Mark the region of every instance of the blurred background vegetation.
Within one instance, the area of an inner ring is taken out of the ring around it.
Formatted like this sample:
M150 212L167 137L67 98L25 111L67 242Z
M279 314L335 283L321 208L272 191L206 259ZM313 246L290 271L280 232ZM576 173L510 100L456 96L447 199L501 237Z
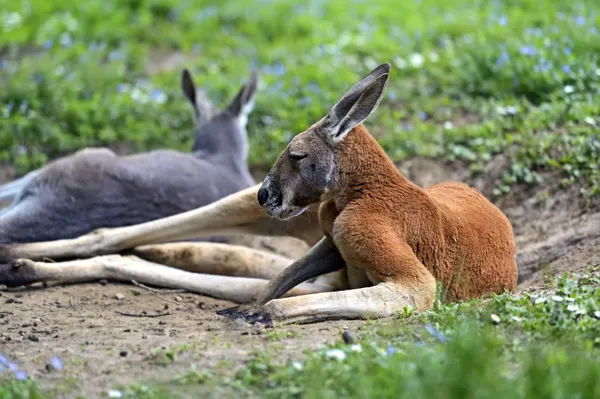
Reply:
M13 163L19 174L85 146L110 145L137 151L164 146L188 151L192 137L193 115L178 87L181 67L191 67L197 81L220 106L225 104L254 67L260 70L263 80L256 107L250 119L251 164L267 168L291 137L321 117L350 84L379 63L390 61L393 67L389 89L381 108L367 123L394 160L416 155L467 161L477 173L494 154L505 153L511 161L497 187L497 195L507 191L514 182L536 183L543 168L562 168L566 182L584 179L586 194L598 193L600 180L596 158L600 143L597 133L600 122L600 66L599 5L596 1L542 0L455 0L368 1L364 0L305 1L281 0L102 0L74 1L61 0L1 0L0 13L0 163Z

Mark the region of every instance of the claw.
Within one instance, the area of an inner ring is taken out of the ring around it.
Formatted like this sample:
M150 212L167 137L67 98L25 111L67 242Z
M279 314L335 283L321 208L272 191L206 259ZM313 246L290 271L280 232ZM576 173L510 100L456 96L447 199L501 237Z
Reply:
M260 308L254 308L247 305L240 305L218 311L217 310L217 315L225 316L234 319L238 319L240 318L251 324L259 323L263 324L267 326L272 326L272 319L270 315L264 309Z
M8 264L0 264L0 285L5 285L8 287L15 287L27 285L40 281L39 277L34 269L30 267L27 263L20 259L12 261Z
M236 318L241 317L241 313L240 308L241 310L241 305L240 305L229 308L220 310L216 312L217 315L230 317L232 318Z

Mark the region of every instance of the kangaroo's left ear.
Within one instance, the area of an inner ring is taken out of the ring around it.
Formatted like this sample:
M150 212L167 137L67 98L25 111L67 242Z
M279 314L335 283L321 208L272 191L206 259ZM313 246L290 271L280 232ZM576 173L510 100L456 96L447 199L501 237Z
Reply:
M390 63L385 63L380 65L364 78L349 89L328 114L328 118L330 123L327 134L330 141L334 144L339 143L345 136L350 131L356 126L362 123L377 107L383 97L389 76L390 68Z
M253 70L250 77L246 83L241 87L236 96L227 107L234 115L247 121L248 116L252 110L254 105L254 101L257 93L260 79L258 70Z

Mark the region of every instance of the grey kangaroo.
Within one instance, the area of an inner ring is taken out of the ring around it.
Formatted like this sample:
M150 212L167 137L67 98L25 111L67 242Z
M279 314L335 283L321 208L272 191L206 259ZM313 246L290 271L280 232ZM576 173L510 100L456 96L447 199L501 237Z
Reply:
M194 143L191 154L164 149L121 157L106 148L89 148L50 163L46 166L0 188L0 201L14 199L10 206L0 211L0 244L23 243L74 238L99 228L127 226L162 218L201 207L255 184L246 164L248 149L246 126L248 115L251 111L259 83L258 71L254 71L228 106L217 112L202 90L197 89L189 71L184 69L181 75L181 88L195 110L196 122Z

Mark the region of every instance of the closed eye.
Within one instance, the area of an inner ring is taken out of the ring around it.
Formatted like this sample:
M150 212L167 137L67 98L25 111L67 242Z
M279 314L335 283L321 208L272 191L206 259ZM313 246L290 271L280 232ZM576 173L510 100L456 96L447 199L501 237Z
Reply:
M292 160L297 161L301 160L307 157L307 154L289 154L289 156Z

